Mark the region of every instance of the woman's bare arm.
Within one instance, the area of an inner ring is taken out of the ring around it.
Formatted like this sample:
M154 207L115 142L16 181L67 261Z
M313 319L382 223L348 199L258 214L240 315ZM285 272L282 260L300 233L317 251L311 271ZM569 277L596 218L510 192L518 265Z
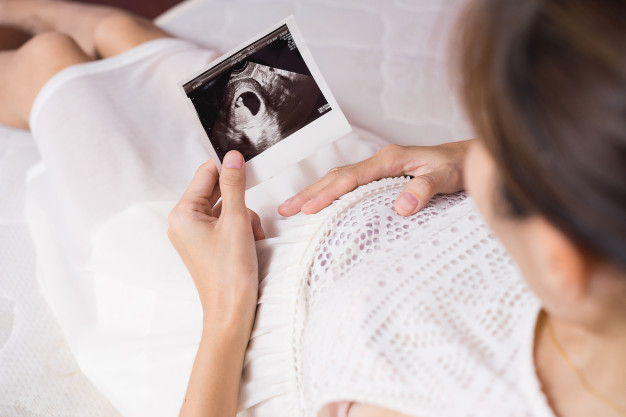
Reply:
M235 416L237 411L238 394L244 356L250 332L241 332L241 328L247 327L236 321L219 323L213 321L205 322L203 333L193 368L185 398L179 417L216 417Z
M185 399L180 413L180 417L232 417L236 416L240 380L245 352L254 320L258 290L258 264L254 241L264 237L258 216L245 207L245 177L242 154L232 151L225 156L221 175L212 161L200 167L180 201L170 214L168 235L193 278L203 309L203 331L199 348L193 367ZM218 211L213 207L221 195L223 204Z

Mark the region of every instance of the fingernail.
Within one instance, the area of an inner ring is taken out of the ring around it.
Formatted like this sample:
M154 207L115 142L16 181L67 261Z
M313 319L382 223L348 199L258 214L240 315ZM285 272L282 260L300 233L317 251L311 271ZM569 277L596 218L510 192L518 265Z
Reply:
M292 198L290 198L284 201L281 205L282 206L288 206L291 202L293 200L293 196Z
M240 153L233 151L229 151L224 157L223 162L223 166L227 168L233 168L237 169L242 167L243 165L243 158Z
M310 200L304 204L301 209L302 210L306 209L312 205L313 201L314 200Z
M396 201L398 207L404 212L412 214L418 205L418 199L412 194L408 192L402 192Z

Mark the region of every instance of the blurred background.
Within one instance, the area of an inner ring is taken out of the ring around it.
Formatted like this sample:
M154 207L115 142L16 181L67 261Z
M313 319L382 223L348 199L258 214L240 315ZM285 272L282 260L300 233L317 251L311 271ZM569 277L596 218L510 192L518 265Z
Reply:
M155 18L178 3L182 2L182 0L75 0L78 2L87 3L108 5L124 9L145 17L151 19ZM27 34L15 29L0 26L0 50L13 49L17 48L29 38Z
M97 4L101 4L113 6L131 11L132 12L150 19L153 19L175 5L181 2L183 0L81 0L78 2Z

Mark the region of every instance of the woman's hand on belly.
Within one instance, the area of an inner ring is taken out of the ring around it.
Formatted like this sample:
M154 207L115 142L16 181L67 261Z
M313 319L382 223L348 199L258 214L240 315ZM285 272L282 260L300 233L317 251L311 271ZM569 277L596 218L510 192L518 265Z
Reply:
M334 200L364 184L384 178L408 175L414 177L407 185L395 202L394 207L399 214L406 216L414 214L423 208L436 193L452 193L463 189L463 163L471 140L434 146L409 146L390 145L382 149L368 159L358 163L333 169L320 179L281 205L278 210L282 216L291 216L301 211L305 214L314 214L331 204Z

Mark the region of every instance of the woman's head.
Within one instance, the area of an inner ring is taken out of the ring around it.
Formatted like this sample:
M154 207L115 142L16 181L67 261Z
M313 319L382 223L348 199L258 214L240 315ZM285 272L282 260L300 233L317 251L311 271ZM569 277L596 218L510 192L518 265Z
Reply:
M484 157L493 163L491 206L481 208L495 219L517 219L518 226L532 220L541 220L587 256L626 271L626 53L626 3L618 0L477 0L472 2L463 18L459 70L462 98L469 116L481 138L480 150L473 152L474 157ZM468 171L470 190L490 185L477 183L473 180L487 181ZM515 236L501 236L508 247L524 234L520 228ZM480 206L480 192L476 199Z

